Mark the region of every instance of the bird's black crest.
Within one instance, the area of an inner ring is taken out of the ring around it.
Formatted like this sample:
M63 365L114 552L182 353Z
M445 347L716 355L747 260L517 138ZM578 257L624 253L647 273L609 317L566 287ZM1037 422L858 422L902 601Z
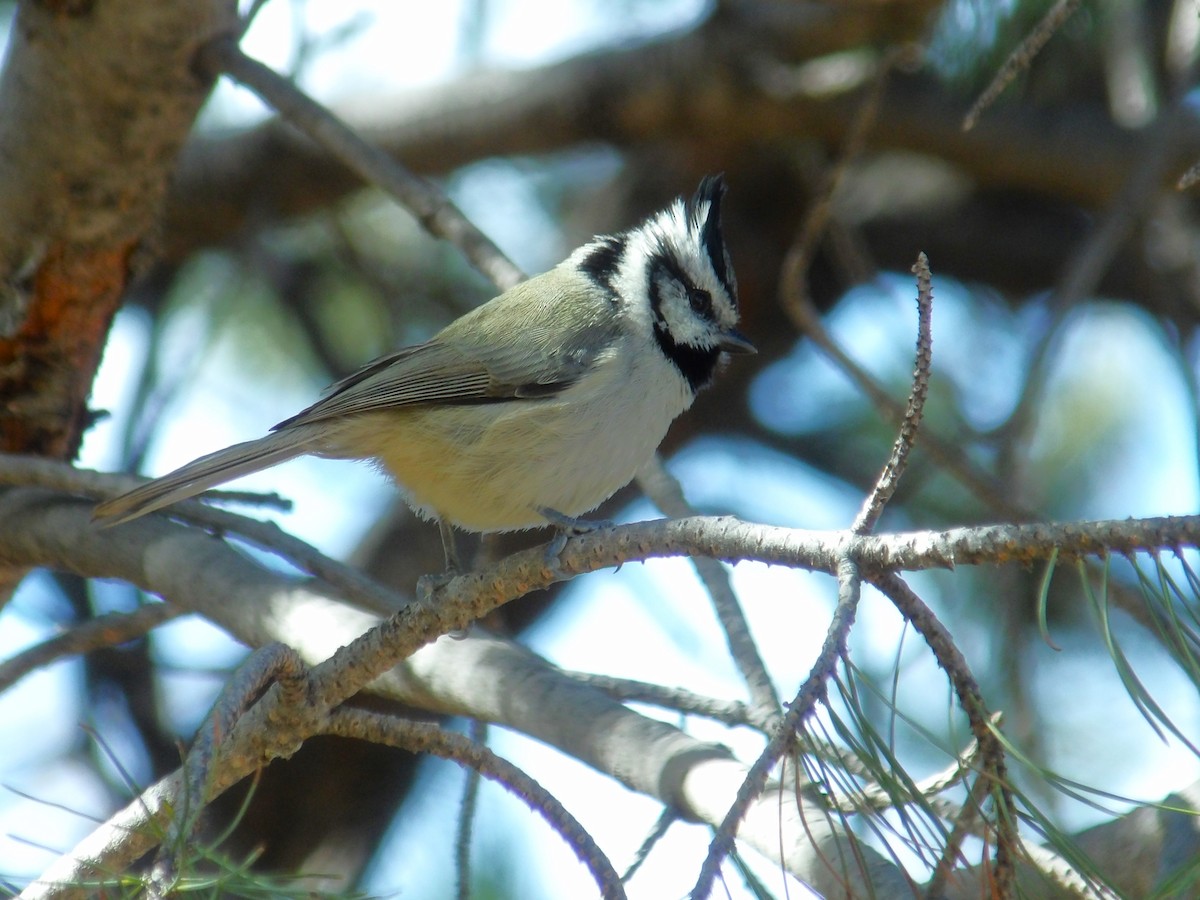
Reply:
M723 174L715 174L703 178L694 196L688 204L688 215L694 220L703 204L707 203L707 211L700 225L700 241L717 277L725 288L730 299L736 306L737 300L736 286L721 226L722 200L727 189Z

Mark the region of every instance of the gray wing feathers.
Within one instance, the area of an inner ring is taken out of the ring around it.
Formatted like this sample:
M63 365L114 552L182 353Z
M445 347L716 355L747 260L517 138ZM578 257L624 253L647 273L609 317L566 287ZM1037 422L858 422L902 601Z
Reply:
M295 429L269 435L257 440L241 443L197 459L170 473L117 498L98 505L92 518L103 526L116 525L198 494L211 487L277 464L312 450L313 431L306 429Z
M428 403L476 402L496 394L493 377L483 363L471 360L452 348L435 340L378 359L330 387L325 397L309 408L275 426L273 430L280 431L307 424L364 412Z
M563 293L525 302L512 292L459 319L431 341L384 356L331 386L323 399L274 427L276 431L349 415L430 403L481 403L549 397L579 381L618 336L619 326L599 309L589 310L583 324L569 316L563 321ZM514 289L518 292L533 282L525 282ZM545 274L532 281L546 280ZM514 301L502 302L511 295Z

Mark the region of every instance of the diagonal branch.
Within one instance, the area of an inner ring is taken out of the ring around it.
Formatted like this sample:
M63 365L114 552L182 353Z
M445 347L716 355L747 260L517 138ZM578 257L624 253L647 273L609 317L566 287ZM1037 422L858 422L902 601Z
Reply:
M453 761L501 784L546 820L560 835L592 873L604 898L622 898L626 896L620 877L608 859L581 824L561 804L553 795L523 771L476 742L428 723L404 721L360 709L340 709L331 714L324 732L395 747L417 753L428 753Z
M233 37L221 37L205 45L198 54L199 66L212 77L224 73L251 90L295 126L364 179L386 190L411 211L429 232L454 244L478 270L501 289L507 289L524 279L524 275L444 194L422 179L409 172L380 149L366 141L353 129L298 89L292 82L242 52Z
M995 801L996 860L995 873L995 896L1003 899L1013 896L1015 871L1021 843L1017 830L1018 814L1008 780L1005 750L995 730L978 684L966 660L943 625L914 591L896 573L873 577L871 583L887 596L924 639L932 651L939 665L949 677L977 744L981 769L980 777L987 781L987 790Z
M779 716L779 703L766 666L759 653L740 603L733 589L730 576L718 561L704 557L692 557L691 561L708 592L725 636L730 653L748 688L755 717L765 722L777 720ZM696 514L686 500L680 484L666 469L657 453L638 473L637 482L650 500L668 517L677 518Z
M838 570L839 599L822 648L799 692L788 708L771 739L751 768L711 842L710 847L690 896L694 900L701 900L709 896L720 866L733 847L734 837L752 802L763 793L769 776L779 761L795 745L797 733L805 720L815 711L817 703L827 697L827 682L837 663L846 653L846 642L856 614L861 588L861 579L857 565L847 553ZM855 886L870 890L864 870L857 874L865 880ZM858 858L859 848L853 848L850 854ZM847 835L852 846L856 842Z
M1055 34L1080 5L1080 0L1058 0L1007 59L988 85L972 105L963 120L962 129L968 131L974 128L981 116L1016 78L1022 72L1027 70L1036 56L1049 39Z
M16 682L33 671L69 656L82 655L99 648L115 646L142 636L159 625L182 614L184 610L162 603L152 603L140 607L129 613L110 613L78 623L66 631L29 648L0 663L0 692L6 690Z

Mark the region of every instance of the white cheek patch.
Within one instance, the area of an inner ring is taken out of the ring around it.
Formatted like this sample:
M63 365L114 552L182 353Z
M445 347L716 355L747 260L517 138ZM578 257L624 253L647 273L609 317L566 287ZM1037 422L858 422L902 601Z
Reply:
M713 344L712 329L692 311L684 287L671 277L659 278L658 283L661 300L660 311L663 320L676 343L696 345Z

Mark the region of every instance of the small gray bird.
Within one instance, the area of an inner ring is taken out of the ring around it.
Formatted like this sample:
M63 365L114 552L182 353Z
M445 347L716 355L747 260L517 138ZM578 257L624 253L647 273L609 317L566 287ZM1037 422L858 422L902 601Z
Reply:
M230 480L304 454L341 459L370 459L392 475L418 514L439 521L450 567L456 563L451 525L472 532L501 532L564 523L593 509L629 481L655 451L671 423L713 379L723 353L753 353L754 346L738 332L737 284L721 230L722 177L708 176L688 202L680 198L630 231L594 238L553 269L521 283L446 326L429 341L381 357L331 386L319 402L275 426L267 436L209 454L96 508L95 519L105 526L128 521Z

